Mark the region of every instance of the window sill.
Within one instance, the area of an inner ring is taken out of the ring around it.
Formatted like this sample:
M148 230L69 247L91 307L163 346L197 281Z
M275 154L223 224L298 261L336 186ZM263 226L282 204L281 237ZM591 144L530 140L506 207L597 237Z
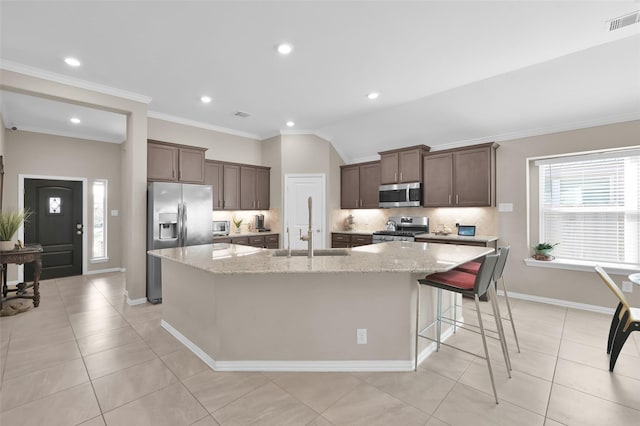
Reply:
M105 258L98 258L90 259L90 263L94 264L97 263L105 263L109 261L109 258L107 257L103 257Z
M527 266L578 271L590 272L594 272L594 267L598 265L604 268L608 273L622 275L628 275L637 271L640 270L640 265L624 265L602 262L593 262L573 260L563 259L556 259L549 261L540 261L532 258L528 258L523 260Z

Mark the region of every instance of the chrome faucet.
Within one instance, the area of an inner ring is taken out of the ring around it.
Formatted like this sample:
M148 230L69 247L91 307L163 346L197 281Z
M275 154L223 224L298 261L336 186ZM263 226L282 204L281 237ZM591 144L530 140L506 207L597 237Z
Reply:
M302 231L300 228L300 240L307 241L308 245L308 257L313 257L313 240L312 217L312 198L310 195L308 198L309 222L309 226L306 237L302 235Z

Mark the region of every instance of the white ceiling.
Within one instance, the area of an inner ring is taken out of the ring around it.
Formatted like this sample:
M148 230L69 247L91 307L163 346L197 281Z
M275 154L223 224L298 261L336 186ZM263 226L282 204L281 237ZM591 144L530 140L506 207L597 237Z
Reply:
M282 132L312 132L330 140L346 161L368 158L382 150L421 143L438 148L488 140L496 140L640 118L640 23L609 33L605 21L640 9L639 1L551 1L547 2L425 1L188 2L165 1L117 2L4 2L0 3L0 55L4 69L41 71L151 97L150 116L188 120L261 140ZM45 120L41 114L30 119L27 107L18 115L20 101L3 96L2 115L13 120ZM294 52L286 58L276 54L275 45L283 41L293 43ZM71 55L83 62L80 68L69 68L62 59ZM380 98L372 102L365 97L369 91L380 91ZM198 100L204 93L214 98L207 106ZM233 115L238 110L252 114L244 120ZM24 128L43 128L41 123L23 124ZM285 127L286 120L296 121L293 130Z

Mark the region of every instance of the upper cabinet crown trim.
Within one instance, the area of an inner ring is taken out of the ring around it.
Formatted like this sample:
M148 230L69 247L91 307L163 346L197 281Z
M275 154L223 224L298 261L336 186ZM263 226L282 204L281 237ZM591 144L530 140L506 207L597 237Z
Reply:
M150 143L158 145L163 145L175 147L185 149L190 149L203 151L207 151L208 148L198 146L194 146L181 144L170 142L147 139L147 142Z
M423 145L414 145L416 146L412 146L395 149L386 151L379 152L377 153L381 155L388 154L417 149L421 149L426 152L429 152L431 148L429 146Z

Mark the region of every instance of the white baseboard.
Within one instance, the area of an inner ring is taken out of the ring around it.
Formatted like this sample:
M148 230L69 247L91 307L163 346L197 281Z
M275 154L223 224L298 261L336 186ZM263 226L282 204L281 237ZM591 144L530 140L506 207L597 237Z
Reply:
M542 303L565 307L583 310L600 313L611 314L615 313L615 309L600 306L569 301L526 294L509 291L509 297L511 298L537 302ZM502 290L498 290L497 294L504 297L504 293Z
M161 320L161 326L182 343L206 364L216 371L275 371L298 372L391 372L414 371L414 364L412 360L383 360L341 361L307 361L285 360L281 361L265 360L233 361L216 361L208 355L186 337L164 320ZM433 350L427 348L420 356L425 358L435 350L435 345Z
M122 272L122 268L118 267L114 267L116 268L108 268L104 269L87 271L85 275L92 275L109 273L116 272Z
M131 306L136 305L144 304L147 303L147 298L130 299L128 294L128 290L125 289L123 294L126 298L127 304Z
M215 370L215 360L209 356L196 345L183 335L177 330L164 320L159 324L173 336L182 343L197 356L206 364L211 368Z

